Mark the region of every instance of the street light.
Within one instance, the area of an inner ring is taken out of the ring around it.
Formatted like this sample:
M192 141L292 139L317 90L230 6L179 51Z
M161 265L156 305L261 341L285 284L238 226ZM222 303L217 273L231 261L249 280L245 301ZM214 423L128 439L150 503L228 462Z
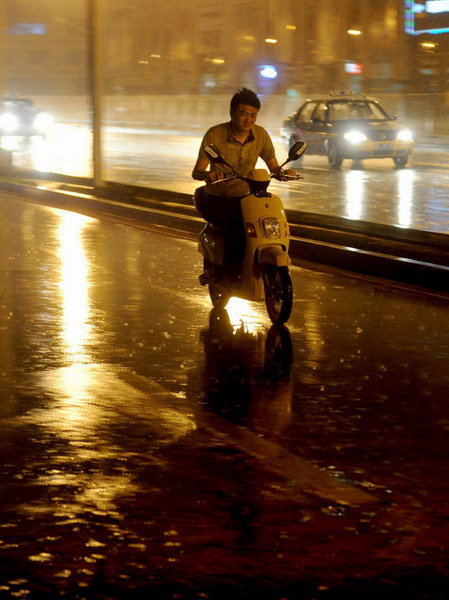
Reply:
M426 50L433 50L437 47L437 43L427 41L423 41L419 43L421 47Z
M349 52L352 56L352 58L345 61L345 72L350 76L350 87L356 92L361 92L361 76L363 68L360 59L359 54L360 52L359 43L354 40L362 35L362 33L360 29L354 27L347 30L347 33L352 39L348 47Z
M86 16L89 47L90 89L92 112L93 144L93 176L95 189L104 185L102 174L102 138L101 134L102 118L102 99L103 91L102 80L103 76L102 69L102 38L100 30L101 23L100 14L100 4L102 0L89 0Z
M6 28L6 13L5 9L4 0L0 0L0 98L2 98L3 94L5 75L5 53L4 49Z

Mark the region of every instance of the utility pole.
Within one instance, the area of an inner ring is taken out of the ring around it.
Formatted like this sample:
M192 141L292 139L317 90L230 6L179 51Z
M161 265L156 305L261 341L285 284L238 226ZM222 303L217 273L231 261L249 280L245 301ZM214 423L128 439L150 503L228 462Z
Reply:
M91 106L93 141L93 175L95 189L104 185L103 179L102 156L102 117L103 95L103 41L101 33L103 13L100 9L100 4L102 0L87 0L87 9L88 53L89 89L90 102Z
M0 108L2 107L2 103L5 87L5 65L6 29L7 28L6 15L5 0L0 0ZM10 169L12 165L12 152L1 147L1 135L0 138L0 170L5 168Z
M5 0L0 0L0 100L3 98L5 85L4 86L5 76L5 56L6 34L6 17Z

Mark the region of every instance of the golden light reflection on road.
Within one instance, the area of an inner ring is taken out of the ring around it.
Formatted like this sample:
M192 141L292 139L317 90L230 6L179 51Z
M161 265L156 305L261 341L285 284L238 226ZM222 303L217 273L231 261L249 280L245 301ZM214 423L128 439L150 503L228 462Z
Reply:
M92 319L92 277L85 235L86 231L96 220L79 214L63 211L56 211L58 219L56 233L59 244L58 256L60 264L59 292L61 301L61 336L64 344L65 366L41 373L41 384L53 401L28 413L27 418L46 427L53 433L69 442L71 466L77 465L76 485L77 491L73 498L73 503L67 510L75 515L81 505L91 507L96 511L110 512L116 510L119 499L134 494L141 489L132 472L128 471L124 461L129 447L124 448L115 430L117 423L131 431L138 429L141 435L147 435L160 446L171 443L195 430L196 426L191 413L177 407L177 398L159 386L113 366L96 362L90 350L94 338L104 339L104 334L99 335ZM74 481L73 471L61 468L40 478L41 485L72 486ZM119 466L110 473L107 468L108 460ZM163 459L154 458L154 464L163 464ZM139 277L137 270L132 277Z
M409 227L412 222L412 210L413 196L414 182L416 178L415 172L413 170L405 169L401 169L398 173L398 194L399 198L398 207L398 224L403 227Z
M261 326L261 315L260 311L257 311L257 306L265 308L264 304L255 305L257 304L235 297L232 297L226 306L226 310L229 316L230 321L233 326L239 326L243 322L248 333L255 333Z
M306 302L302 305L304 324L304 341L307 357L306 362L314 368L305 370L303 375L305 383L314 384L321 382L315 376L315 372L319 373L318 368L324 359L323 353L324 351L324 340L321 328L322 319L321 306L315 302Z
M58 231L58 236L60 245L59 254L61 269L60 289L62 300L62 333L66 348L66 352L73 362L83 362L87 360L86 345L91 335L91 326L89 322L90 310L89 287L89 265L83 242L83 232L86 227L93 219L73 213L62 211Z
M29 151L32 147L39 148L42 146L43 142L42 138L38 136L33 136L29 141L24 143L23 139L17 136L1 136L1 143L0 147L6 150L15 151L21 151L26 147Z
M23 138L11 136L3 136L1 146L13 152L13 162L15 166L34 169L44 172L66 173L75 176L91 177L93 172L92 163L92 134L87 127L58 124L50 129L46 140L36 136L28 140Z
M69 173L73 175L92 176L91 158L92 154L92 134L86 127L60 126L51 140L51 144L53 156L49 153L49 159L52 163L54 171L56 162L57 172L65 173ZM43 165L41 170L48 170Z
M348 171L345 178L346 188L346 216L351 219L356 220L362 218L365 199L364 195L365 193L365 184L367 177L366 173L360 170L355 169Z
M99 511L114 511L119 499L133 494L140 489L140 484L135 481L135 474L127 469L127 460L134 450L132 444L123 444L124 439L116 433L117 424L132 431L138 431L138 435L152 441L147 444L160 447L171 444L195 430L197 426L190 411L178 406L177 398L163 387L133 373L110 365L93 364L74 364L42 373L41 384L54 399L53 403L29 412L24 419L47 428L69 442L71 469L52 471L40 478L40 485L72 485L76 482L77 491L68 510L77 512L77 504L94 508ZM165 460L163 456L147 456L154 466L165 466ZM108 461L117 465L113 473L107 467ZM72 473L75 466L76 476Z

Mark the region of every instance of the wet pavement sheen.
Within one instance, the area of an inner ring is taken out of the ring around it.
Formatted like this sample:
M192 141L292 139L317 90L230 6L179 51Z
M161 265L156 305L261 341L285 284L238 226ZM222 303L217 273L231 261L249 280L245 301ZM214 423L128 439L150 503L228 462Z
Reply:
M192 242L1 197L0 202L0 329L1 349L0 388L0 598L198 598L261 597L284 599L397 597L399 592L410 598L447 598L449 521L447 466L449 429L448 386L449 331L447 299L323 272L292 268L295 299L292 317L286 328L271 328L263 307L232 300L227 311L212 311L206 290L196 284L201 262Z
M271 191L279 193L288 209L403 228L408 228L449 234L449 204L447 200L449 147L446 140L424 144L417 141L407 168L396 169L391 158L357 161L345 160L341 170L329 169L327 158L306 153L302 161L293 165L303 176L303 181L284 183L273 182ZM110 128L104 132L103 176L105 180L182 193L191 195L199 184L190 177L204 132L194 129L172 130ZM35 169L39 171L92 177L90 129L85 127L58 124L46 140L30 144L17 142L12 146L14 166ZM278 131L271 131L278 159L282 163L287 153Z

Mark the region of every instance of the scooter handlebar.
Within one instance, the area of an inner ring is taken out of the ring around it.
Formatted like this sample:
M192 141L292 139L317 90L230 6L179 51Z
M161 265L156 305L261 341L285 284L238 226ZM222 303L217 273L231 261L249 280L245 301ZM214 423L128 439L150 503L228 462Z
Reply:
M240 177L234 174L233 174L223 178L213 181L209 178L205 179L206 184L207 183L215 184L231 179L235 179Z
M290 175L285 173L283 173L279 175L271 175L271 177L278 180L279 181L288 181L303 180L302 176L298 174L294 175Z
M300 174L291 175L284 173L279 175L275 175L271 174L270 177L278 180L279 181L288 181L303 180L303 178ZM207 183L216 184L227 180L234 179L239 179L246 180L246 178L242 176L236 174L232 174L217 180L213 181L209 178L203 180Z

